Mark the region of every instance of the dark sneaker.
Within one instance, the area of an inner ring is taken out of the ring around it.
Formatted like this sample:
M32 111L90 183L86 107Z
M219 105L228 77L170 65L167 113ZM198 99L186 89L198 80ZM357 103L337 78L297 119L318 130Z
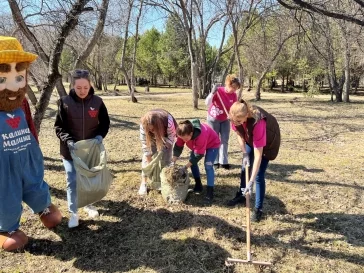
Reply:
M214 164L214 168L216 169L220 168L220 164L219 163L215 163L217 164Z
M235 197L231 200L228 201L227 205L230 206L234 206L238 204L243 204L244 206L246 201L245 196L244 197L240 191L238 192L237 192Z
M254 222L260 222L263 216L263 214L262 210L255 208L254 209L252 212L251 217L251 221Z
M219 167L226 169L226 170L230 170L231 166L230 168L230 164L221 164L221 166Z
M208 205L211 205L213 200L214 194L214 187L210 186L207 186L205 199L205 203Z
M201 193L203 191L203 187L201 181L197 181L196 180L195 185L193 189L193 192L197 193Z

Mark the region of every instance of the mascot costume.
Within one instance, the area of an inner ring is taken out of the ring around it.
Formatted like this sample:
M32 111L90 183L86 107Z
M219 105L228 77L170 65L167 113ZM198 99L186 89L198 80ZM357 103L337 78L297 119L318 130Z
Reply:
M44 226L48 228L53 228L61 222L62 216L57 207L51 203L49 187L43 179L44 173L43 156L37 142L29 128L22 108L22 104L25 97L27 85L27 71L31 62L35 60L38 56L31 53L25 52L18 40L12 37L8 37L0 36L0 248L9 251L20 249L29 242L27 236L19 228L22 211L22 201L24 201L40 219Z

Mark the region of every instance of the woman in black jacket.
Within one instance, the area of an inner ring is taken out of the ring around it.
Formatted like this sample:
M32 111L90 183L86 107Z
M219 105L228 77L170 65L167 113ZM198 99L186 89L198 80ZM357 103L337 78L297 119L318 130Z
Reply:
M75 70L72 74L72 80L71 84L72 88L67 96L61 98L58 102L58 111L54 127L58 138L60 139L60 152L66 173L67 185L67 194L68 208L71 214L68 226L71 228L78 226L77 200L76 181L76 171L69 151L75 150L75 143L80 140L96 138L101 143L107 134L110 126L110 121L107 109L100 97L94 95L94 90L90 82L90 76L88 70ZM92 206L86 206L85 209L92 218L98 216L97 210Z

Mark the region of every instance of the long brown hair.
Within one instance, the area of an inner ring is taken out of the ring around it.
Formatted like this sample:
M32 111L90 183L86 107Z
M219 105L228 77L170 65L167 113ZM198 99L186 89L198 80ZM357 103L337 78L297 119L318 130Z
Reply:
M165 144L165 142L164 137L166 133L165 122L165 118L168 118L168 113L166 117L166 112L162 110L151 110L146 113L141 119L141 123L143 127L146 137L146 144L149 150L151 151L151 147L154 142L158 151L162 150L162 149ZM150 131L148 127L150 125L154 126L153 127L153 132Z

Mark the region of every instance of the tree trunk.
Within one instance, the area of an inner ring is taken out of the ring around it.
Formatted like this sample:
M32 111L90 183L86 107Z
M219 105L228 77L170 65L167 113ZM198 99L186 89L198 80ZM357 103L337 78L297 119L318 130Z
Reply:
M129 94L131 95L131 100L133 101L134 90L132 90L130 79L125 66L126 53L126 49L127 45L129 31L130 19L132 11L133 5L133 1L130 1L128 7L128 12L127 19L125 25L126 29L124 31L124 35L122 49L121 60L120 69L125 79L126 83L128 87Z
M41 123L44 117L46 111L48 107L51 95L54 88L57 80L62 78L63 77L59 74L49 74L48 77L48 82L42 89L40 98L37 104L36 104L34 116L34 124L37 132L39 135Z
M198 74L197 69L197 65L195 62L191 62L191 80L193 96L193 107L194 109L198 109L198 97L197 78Z
M37 103L37 99L32 89L28 83L27 88L27 93L28 97L30 100L33 106L35 106Z
M57 80L55 85L58 92L58 94L60 98L64 96L67 96L67 93L64 86L62 81L62 77L58 79Z
M344 61L345 59L344 71L345 79L343 91L344 95L344 102L349 102L350 85L351 81L350 72L350 46L349 44L347 32L344 29L344 42L345 46Z
M265 74L264 72L263 76L262 74L258 81L256 89L255 98L257 101L261 100L261 92L260 92L263 81L265 77L266 72Z

